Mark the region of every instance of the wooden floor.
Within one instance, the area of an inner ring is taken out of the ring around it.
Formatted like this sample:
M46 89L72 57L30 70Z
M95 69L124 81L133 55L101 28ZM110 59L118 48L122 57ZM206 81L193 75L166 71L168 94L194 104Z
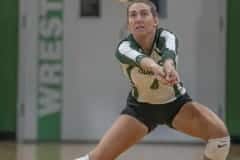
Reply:
M96 145L92 144L51 144L47 143L43 144L17 144L10 142L0 142L0 159L3 160L72 160L77 157L86 153L92 149ZM117 160L201 160L202 153L204 149L204 145L198 144L137 144L121 155ZM240 145L232 145L230 153L228 160L240 160Z

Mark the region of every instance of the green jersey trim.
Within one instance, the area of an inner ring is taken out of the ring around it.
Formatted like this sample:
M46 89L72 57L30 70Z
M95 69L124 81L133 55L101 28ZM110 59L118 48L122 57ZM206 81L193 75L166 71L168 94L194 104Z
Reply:
M160 28L156 32L155 38L153 42L151 51L149 53L145 53L144 51L134 38L132 34L131 34L120 42L115 53L116 57L119 61L124 74L129 80L131 84L132 90L132 94L136 99L139 103L140 102L155 104L162 104L170 102L174 100L181 95L183 95L186 91L182 84L178 84L173 86L168 86L157 80L152 73L141 70L140 63L143 58L146 57L152 58L156 63L162 66L165 60L171 58L174 62L176 68L177 53L178 43L176 36L172 33L164 29Z
M134 64L138 66L140 65L140 61L138 60L140 60L144 57L145 57L147 56L143 54L138 51L132 47L131 48L131 43L128 41L123 41L119 46L117 52L116 51L116 56L119 60L121 63L128 64Z
M175 35L168 31L164 30L163 29L160 35L160 37L163 37L164 41L165 41L161 57L162 55L163 62L167 59L173 59L175 64L176 64L177 47L177 39Z

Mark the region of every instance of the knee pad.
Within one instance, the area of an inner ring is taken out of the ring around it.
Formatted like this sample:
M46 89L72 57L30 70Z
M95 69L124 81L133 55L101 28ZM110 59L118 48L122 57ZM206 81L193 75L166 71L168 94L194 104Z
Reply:
M206 146L205 152L204 153L205 159L210 160L226 160L226 158L229 152L230 146L230 137L225 137L221 138L217 138L208 140L208 142Z

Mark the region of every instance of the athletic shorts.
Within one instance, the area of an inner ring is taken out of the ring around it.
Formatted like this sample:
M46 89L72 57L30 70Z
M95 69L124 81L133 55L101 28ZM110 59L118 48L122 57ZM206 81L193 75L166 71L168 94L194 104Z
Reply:
M164 104L158 104L140 103L136 101L134 97L133 98L131 94L130 93L127 99L127 103L126 107L122 110L121 114L126 114L131 116L138 120L144 124L148 127L148 131L150 132L158 126L156 125L167 125L172 128L173 128L172 123L173 120L176 115L184 104L193 100L191 98L188 94L185 94L179 97L175 100L171 102Z

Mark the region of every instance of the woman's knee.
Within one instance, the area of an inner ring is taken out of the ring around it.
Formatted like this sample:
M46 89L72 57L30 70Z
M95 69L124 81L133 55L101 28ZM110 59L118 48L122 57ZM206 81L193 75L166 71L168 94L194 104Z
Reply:
M209 138L218 138L225 137L229 135L227 128L223 120L218 116L214 113L213 112L214 116L211 117L215 117L209 121Z
M213 133L209 135L209 139L214 138L219 138L229 136L229 135L226 125L222 122L220 123L216 123L214 127L212 129L213 131L209 133Z
M196 112L197 112L197 118L199 115L199 119L202 119L203 126L207 126L208 135L208 139L213 138L218 138L225 137L229 135L228 132L227 128L223 121L219 116L209 109L207 107L203 106L204 107L196 107L198 108Z
M227 156L229 152L230 146L230 137L228 136L226 137L217 138L213 139L209 139L207 142L206 148L204 154L205 159L218 160L226 160Z
M194 102L192 103L192 107L193 119L194 119L200 123L200 126L205 127L206 130L205 131L207 134L207 139L225 137L229 135L228 132L227 128L223 121L223 120L219 119L221 118L213 112L208 108L196 102Z

